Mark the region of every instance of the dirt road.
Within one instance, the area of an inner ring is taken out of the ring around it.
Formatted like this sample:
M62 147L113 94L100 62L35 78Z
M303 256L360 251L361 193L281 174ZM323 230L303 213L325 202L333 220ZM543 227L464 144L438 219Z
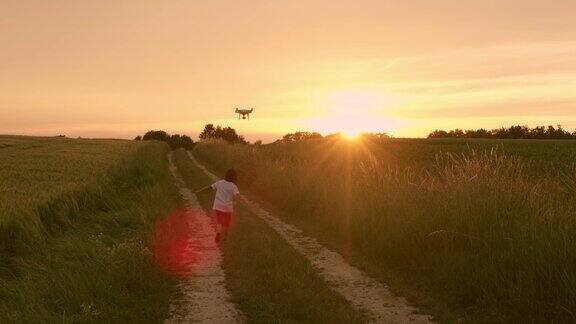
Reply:
M202 261L191 265L190 276L180 283L178 297L171 301L169 317L164 323L189 323L193 322L216 323L235 323L242 322L242 316L234 304L230 302L230 295L225 286L225 276L221 264L222 257L219 248L214 241L215 231L210 219L205 214L198 202L193 192L188 189L178 173L177 169L173 162L172 153L169 153L170 170L186 204L187 213L190 218L190 238L187 245L188 252L200 255Z

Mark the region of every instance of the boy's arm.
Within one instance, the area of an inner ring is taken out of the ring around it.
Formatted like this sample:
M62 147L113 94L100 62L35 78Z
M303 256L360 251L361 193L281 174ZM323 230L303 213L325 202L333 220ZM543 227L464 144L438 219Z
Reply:
M211 190L212 186L213 185L208 185L200 189L195 191L196 194L204 191L210 188Z
M235 189L233 199L235 202L239 202L241 200L241 196L239 191L236 187L236 191Z

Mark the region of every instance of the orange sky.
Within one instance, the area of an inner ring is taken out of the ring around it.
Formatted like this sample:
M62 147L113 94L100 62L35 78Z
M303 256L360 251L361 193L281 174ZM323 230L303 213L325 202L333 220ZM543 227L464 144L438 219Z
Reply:
M294 130L339 131L386 131L398 136L424 136L434 128L477 127L497 127L514 124L561 124L572 131L576 125L576 0L511 0L503 1L450 0L260 1L185 0L165 1L129 0L125 1L23 0L0 0L0 133L108 137L132 137L151 128L196 135L205 122L233 126L250 139L269 140ZM252 106L256 109L251 122L234 120L234 106Z

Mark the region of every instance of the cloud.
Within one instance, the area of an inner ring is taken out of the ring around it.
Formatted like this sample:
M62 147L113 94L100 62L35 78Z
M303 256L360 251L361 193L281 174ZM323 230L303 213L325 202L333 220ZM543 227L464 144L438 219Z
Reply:
M559 42L511 43L491 46L475 47L470 47L416 56L395 58L382 64L379 71L383 78L400 81L426 80L430 81L492 78L554 73L565 73L569 71L576 74L576 41L561 41Z
M400 58L382 65L381 71L385 72L385 78L393 81L381 84L387 91L403 97L402 104L387 110L388 115L410 118L438 118L442 115L457 118L511 116L521 118L527 116L576 116L576 47L576 42L553 42L551 43L525 43L463 49L413 57Z
M574 117L576 109L576 101L556 100L540 100L542 101L522 102L523 101L494 104L489 104L464 105L452 107L443 107L432 109L417 109L411 108L401 109L399 113L406 118L426 119L451 118L465 118L488 117L496 118L501 117L516 117L519 121L525 117L544 116L555 118Z

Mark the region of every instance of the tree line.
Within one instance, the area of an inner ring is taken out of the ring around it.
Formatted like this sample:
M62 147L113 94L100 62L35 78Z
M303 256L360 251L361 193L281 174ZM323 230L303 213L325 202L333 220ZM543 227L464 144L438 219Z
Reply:
M532 128L525 126L516 125L514 126L488 130L482 128L465 130L457 129L447 131L443 130L435 130L428 135L428 138L474 138L497 139L576 139L576 131L571 133L560 126L539 126ZM199 136L200 140L220 140L232 144L249 144L244 137L238 134L236 130L230 127L215 126L212 124L206 124ZM137 136L134 140L153 140L164 141L173 149L183 148L189 150L193 148L195 143L189 136L185 135L175 134L171 135L164 131L160 130L152 130L147 132L144 136ZM293 142L326 138L327 139L343 136L337 133L324 136L317 132L295 132L284 135L281 139L275 142ZM392 138L386 133L365 133L360 135L364 140L379 140ZM263 143L260 141L253 143L258 145Z
M188 150L193 148L195 144L191 137L185 135L175 134L171 135L165 131L161 130L151 130L142 136L138 136L133 140L154 140L166 142L172 149L184 148ZM242 143L246 144L248 143L243 136L237 134L236 130L230 127L215 126L212 124L207 124L202 132L199 136L200 140L222 140L231 143Z
M343 136L341 133L334 133L324 136L317 132L294 132L296 133L291 133L284 135L282 139L276 142L293 142L307 140L320 139L324 138L328 139L335 138L339 138ZM389 134L385 133L361 133L359 136L363 139L373 140L386 139L392 138Z
M189 136L185 135L175 134L171 135L164 131L160 130L152 130L147 132L144 136L137 136L134 140L156 140L165 142L174 150L179 148L183 148L189 150L193 148L195 143Z
M559 125L557 127L551 126L538 126L533 128L518 125L505 128L505 127L489 130L481 128L476 130L472 129L467 130L457 129L448 131L442 130L435 130L428 135L428 138L481 138L504 139L576 139L576 131L571 133L565 130Z

